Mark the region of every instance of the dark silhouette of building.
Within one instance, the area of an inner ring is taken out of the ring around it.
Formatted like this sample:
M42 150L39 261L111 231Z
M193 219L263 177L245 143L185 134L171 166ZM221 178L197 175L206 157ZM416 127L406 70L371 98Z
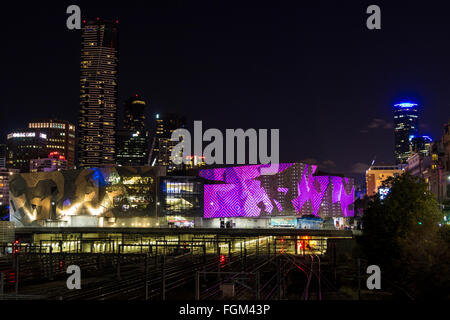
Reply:
M116 146L115 142L117 117L118 75L118 22L108 21L98 18L93 21L83 21L82 31L81 54L80 99L80 107L78 135L79 140L78 149L78 166L83 167L97 167L115 165Z
M150 159L151 165L167 166L167 172L182 168L182 165L175 165L172 161L171 153L173 148L178 142L174 141L171 141L171 134L177 129L185 127L186 121L185 117L169 113L155 114L155 131L152 143Z
M148 165L148 151L149 147L148 134L148 127L147 127L145 114L147 103L136 94L134 97L129 98L125 104L124 113L123 125L121 129L117 131L116 139L117 145L117 154L116 158L117 164L124 166L141 166Z

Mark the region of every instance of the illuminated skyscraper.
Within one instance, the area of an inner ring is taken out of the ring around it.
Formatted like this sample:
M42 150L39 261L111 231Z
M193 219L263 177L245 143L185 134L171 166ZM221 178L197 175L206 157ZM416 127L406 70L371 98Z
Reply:
M78 138L79 136L78 163L80 167L101 167L115 164L115 145L116 117L118 86L117 82L118 74L118 29L117 22L107 21L98 18L94 21L83 21L82 32L81 55L80 98L80 108Z
M125 166L141 166L148 165L148 151L149 147L148 136L148 132L145 114L146 106L146 102L138 97L137 93L136 96L129 98L125 104L123 125L122 129L117 131L116 142L117 140L117 154L116 159L118 164Z
M411 154L411 144L410 140L418 135L418 105L414 103L404 102L405 103L394 104L394 125L395 147L395 156L397 164L406 163L408 158Z

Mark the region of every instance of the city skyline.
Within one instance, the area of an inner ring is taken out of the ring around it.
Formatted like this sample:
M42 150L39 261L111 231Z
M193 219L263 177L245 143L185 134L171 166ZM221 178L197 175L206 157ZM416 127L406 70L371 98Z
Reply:
M166 318L241 315L279 317L278 305L297 313L311 304L315 315L331 310L333 314L357 314L356 309L346 307L349 301L389 302L396 301L444 301L450 299L450 54L448 14L450 3L416 4L403 0L353 3L336 1L250 3L229 1L121 2L79 0L75 2L7 4L3 24L4 63L0 85L4 88L0 106L0 300L79 301L140 301L155 308L162 302ZM326 303L330 301L343 301L342 309Z
M446 117L444 108L446 97L444 69L450 66L440 65L440 81L427 75L435 71L434 66L450 49L435 36L425 39L423 34L436 28L436 22L419 27L406 18L420 14L417 7L412 5L404 9L388 5L383 12L383 29L376 35L364 27L364 5L291 7L287 5L269 10L260 7L257 14L249 15L250 8L233 11L219 6L158 8L145 11L147 19L137 6L117 8L80 2L83 18L104 18L117 19L120 26L120 39L121 67L119 73L119 105L134 92L143 94L154 112L174 112L188 116L187 127L191 127L194 120L203 120L207 127L224 128L280 128L280 161L313 161L333 172L362 175L375 156L378 162L394 163L392 117L394 104L406 100L417 101L422 125L420 132L436 138L441 136ZM63 50L57 56L50 54L51 59L33 67L38 72L45 66L49 74L42 82L27 85L30 95L18 97L11 85L5 84L9 90L3 102L2 112L9 108L10 119L0 130L3 138L9 132L42 115L77 122L77 89L80 42L80 31L69 31L65 26L65 6L51 8L42 16L43 30L51 29L62 41L56 46L42 46L47 55L55 50ZM418 38L443 48L433 55L433 63L423 54L425 49L419 46L406 57L396 57L397 48L406 47ZM39 93L49 86L45 79L61 73L65 74L57 85L55 102L50 102L45 95ZM341 27L335 31L340 43L322 32L333 25ZM294 8L285 21L271 18ZM273 47L283 44L280 49L263 50L269 44ZM15 77L7 65L6 73L13 81ZM358 67L367 59L368 71ZM26 30L26 24L16 29L18 34ZM416 59L425 59L428 63L410 63ZM360 10L361 21L355 20L355 12ZM358 42L366 51L359 50L352 42ZM320 24L307 16L321 17ZM225 22L232 18L234 24L228 28ZM27 115L26 120L19 120L18 113L22 117L25 110ZM183 9L189 9L192 16L182 13ZM331 17L337 11L341 19ZM399 43L395 43L395 35L401 37ZM324 48L334 48L333 52L325 52ZM395 32L386 35L387 27ZM202 29L203 24L208 25L211 30ZM22 45L12 40L19 50ZM434 18L441 13L433 10ZM45 44L48 39L38 36ZM20 55L10 60L18 61ZM36 94L34 87L41 88ZM219 109L221 117L215 116Z

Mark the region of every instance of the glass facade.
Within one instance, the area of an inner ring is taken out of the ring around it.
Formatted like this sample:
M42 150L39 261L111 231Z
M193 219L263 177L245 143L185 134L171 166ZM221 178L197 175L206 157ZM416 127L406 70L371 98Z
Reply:
M203 184L197 177L165 177L161 179L160 188L161 210L161 214L168 216L172 215L195 216L202 217L203 213Z

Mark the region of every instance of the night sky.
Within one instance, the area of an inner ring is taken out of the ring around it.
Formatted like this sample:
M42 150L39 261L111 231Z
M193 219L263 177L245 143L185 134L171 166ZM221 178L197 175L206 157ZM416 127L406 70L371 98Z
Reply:
M414 101L420 103L420 132L440 139L443 124L450 118L450 12L445 3L400 1L394 3L375 1L297 1L293 2L197 1L127 1L116 2L84 1L37 1L28 3L2 4L2 47L1 54L0 143L5 143L8 131L26 126L28 121L41 118L55 117L76 123L79 105L80 31L66 29L66 7L71 4L80 5L83 18L119 19L120 32L119 106L128 97L137 93L147 100L152 112L177 112L186 115L190 124L195 120L203 120L203 128L280 128L280 152L282 161L317 161L323 169L360 178L375 155L378 163L394 161L393 152L392 104L402 101ZM381 30L367 30L366 25L366 7L375 3L381 7Z

